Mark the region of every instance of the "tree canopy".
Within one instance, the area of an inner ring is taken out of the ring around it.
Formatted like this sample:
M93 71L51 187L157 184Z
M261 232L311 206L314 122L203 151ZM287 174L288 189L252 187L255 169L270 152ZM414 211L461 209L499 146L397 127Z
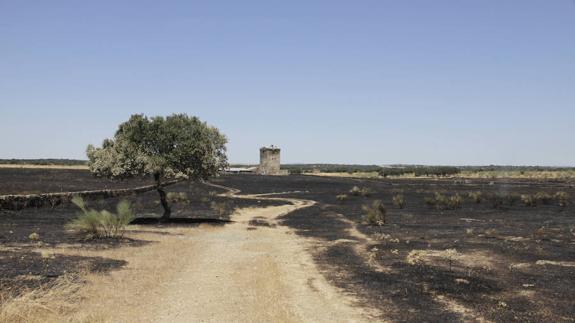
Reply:
M210 126L196 117L191 117L185 114L176 114L166 117L149 117L141 115L134 115L126 122L121 124L115 134L113 139L105 139L101 147L88 146L87 153L91 172L97 176L120 179L143 176L153 176L156 181L162 202L166 211L163 217L169 217L169 210L162 187L162 180L172 178L187 178L193 180L206 180L210 177L216 175L227 167L226 145L227 139L217 128Z

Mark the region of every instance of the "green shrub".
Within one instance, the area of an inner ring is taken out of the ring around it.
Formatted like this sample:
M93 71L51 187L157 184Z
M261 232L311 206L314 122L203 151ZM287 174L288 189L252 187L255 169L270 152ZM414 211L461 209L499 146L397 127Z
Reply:
M476 191L478 192L469 192L467 195L469 199L473 201L473 202L478 204L482 202L483 196L482 192Z
M424 200L427 205L431 207L435 208L439 210L453 210L461 208L463 200L459 194L451 195L453 196L448 196L436 191L433 198L427 197Z
M449 197L447 204L448 209L455 210L453 209L458 209L462 207L462 204L463 200L460 195L456 193L456 194Z
M396 194L398 195L394 195L392 199L394 205L399 208L402 209L404 208L406 203L404 195L400 194Z
M88 209L84 201L79 195L73 198L72 203L81 209L81 214L65 226L69 229L78 231L85 234L90 238L119 238L123 236L126 227L135 217L134 212L129 202L123 200L118 203L116 210L116 215L106 210L99 211L92 209Z
M553 203L554 197L550 194L546 192L537 192L534 197L538 204L539 203L540 203L544 205L548 205Z
M522 202L525 206L534 207L537 205L537 199L532 195L527 194L523 194L522 196L521 194L521 200Z
M370 195L371 193L370 189L365 187L359 188L361 187L355 186L348 192L353 196L361 196L366 197Z
M554 196L554 197L557 202L559 206L564 207L568 205L569 199L569 194L566 192L560 191L562 192L557 192Z
M372 225L377 225L381 227L386 224L386 217L387 211L382 201L380 200L376 200L370 205L365 205L362 207L364 214L364 219L367 224Z

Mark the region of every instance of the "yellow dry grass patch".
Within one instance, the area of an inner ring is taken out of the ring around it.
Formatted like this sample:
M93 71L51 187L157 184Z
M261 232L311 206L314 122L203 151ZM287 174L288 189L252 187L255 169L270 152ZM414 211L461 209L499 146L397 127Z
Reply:
M183 238L196 228L163 228L161 232L146 228L132 227L127 236L134 239L150 241L147 245L136 247L127 247L97 250L77 247L72 245L55 248L43 248L35 251L48 255L58 254L71 256L98 257L127 261L127 265L120 270L104 274L84 273L80 275L80 280L69 277L61 277L52 288L44 288L33 290L16 298L5 299L0 302L0 322L125 322L136 316L139 307L137 303L143 299L160 301L154 293L158 291L157 286L162 285L163 279L169 277L175 268L179 268L186 259L181 257L179 250L192 248L192 241ZM210 228L200 228L203 232ZM150 302L143 306L151 306Z

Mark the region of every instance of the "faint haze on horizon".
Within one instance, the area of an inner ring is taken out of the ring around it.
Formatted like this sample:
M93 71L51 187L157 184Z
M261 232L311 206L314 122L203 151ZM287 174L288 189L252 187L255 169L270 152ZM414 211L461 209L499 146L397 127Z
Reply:
M85 159L85 147L113 136L118 124L128 119L131 114L162 115L187 112L218 128L229 137L229 158L232 163L258 163L260 146L276 145L282 148L282 162L291 163L575 166L575 4L572 0L446 1L409 0L329 1L92 1L29 2L0 0L0 158L62 158Z

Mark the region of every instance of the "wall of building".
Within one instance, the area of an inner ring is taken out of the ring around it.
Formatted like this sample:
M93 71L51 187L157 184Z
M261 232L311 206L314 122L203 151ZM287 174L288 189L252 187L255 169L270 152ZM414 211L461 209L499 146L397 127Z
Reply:
M260 149L260 165L258 169L258 174L265 175L285 175L286 172L281 170L281 153L280 149L275 147L271 148L264 147Z

